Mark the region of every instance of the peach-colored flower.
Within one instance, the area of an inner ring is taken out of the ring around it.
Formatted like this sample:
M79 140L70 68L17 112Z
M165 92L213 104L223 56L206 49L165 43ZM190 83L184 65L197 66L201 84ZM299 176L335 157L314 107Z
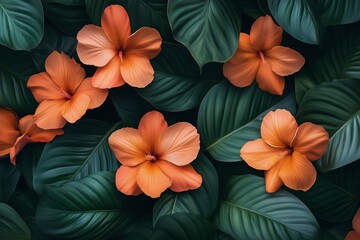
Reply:
M195 127L188 123L184 122L177 123L169 127L162 114L156 111L151 111L143 116L139 124L138 129L128 128L123 128L114 132L109 138L109 143L117 158L122 165L118 170L116 174L116 185L118 190L128 195L138 195L143 192L147 195L153 198L159 197L162 192L169 188L173 191L179 192L198 188L202 182L202 177L194 169L190 164L197 156L200 148L200 144L199 135Z
M49 142L53 140L56 135L62 135L64 131L60 129L50 130L43 130L36 126L33 119L33 115L28 115L18 120L16 113L8 109L4 108L0 108L0 157L10 154L11 163L16 164L16 156L27 143L40 142Z
M100 88L113 88L123 85L125 82L134 87L142 88L151 83L154 77L154 71L149 60L158 55L161 49L162 38L156 29L148 27L143 27L139 29L131 35L130 20L126 11L121 5L111 5L105 9L101 19L101 27L93 25L87 25L80 30L77 36L78 43L77 48L77 52L81 61L86 64L99 67L95 73L92 80L93 86Z
M239 43L238 48L233 57L223 65L223 73L230 81L234 85L238 87L245 87L250 85L255 79L262 90L273 94L282 95L285 84L284 77L300 70L305 61L301 54L287 47L279 46L282 40L283 29L275 24L270 16L266 15L258 18L253 24L249 35L245 33L240 33Z
M27 84L28 87L32 92L36 100L39 104L34 115L34 120L37 126L43 129L58 129L63 127L68 122L73 123L80 119L85 113L89 109L97 108L105 101L108 94L108 90L100 89L93 87L91 83L91 78L85 78L85 73L84 69L66 54L55 51L47 57L45 64L46 72L41 72L30 77Z
M359 208L353 219L352 224L354 230L350 231L346 236L344 240L359 240L360 238L360 208Z
M286 110L280 109L270 112L265 116L261 125L261 138L256 140L247 142L241 149L240 154L244 161L253 168L260 170L265 170L266 192L274 192L284 184L291 189L307 191L315 182L317 174L315 169L311 162L320 158L325 152L329 139L328 134L322 126L316 125L309 122L304 123L299 126L291 113Z

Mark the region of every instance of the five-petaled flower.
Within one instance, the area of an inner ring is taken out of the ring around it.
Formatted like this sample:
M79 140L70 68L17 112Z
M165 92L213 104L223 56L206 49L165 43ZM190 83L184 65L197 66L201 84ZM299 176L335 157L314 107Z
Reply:
M292 74L300 70L305 61L301 54L287 47L279 46L282 40L282 35L283 31L281 27L277 26L273 21L271 17L267 15L258 18L253 24L251 28L250 35L244 33L240 33L239 43L238 48L233 57L223 65L223 72L226 78L228 78L232 84L238 87L245 87L250 85L255 79L262 90L273 94L282 95L285 84L284 76Z
M33 119L33 115L28 115L24 117L19 120L15 112L5 108L0 108L0 157L10 154L11 163L16 164L16 156L27 143L38 142L49 142L53 140L56 135L62 135L64 131L60 129L50 130L43 130L36 126Z
M85 78L85 73L84 69L66 54L55 51L47 57L45 64L46 72L41 72L30 77L27 84L28 87L32 92L36 100L39 104L34 115L34 120L37 126L43 129L58 129L63 127L67 122L74 123L82 117L88 109L92 109L100 106L105 101L108 94L108 90L100 89L93 87L91 83L91 78Z
M126 11L121 5L111 5L105 9L101 19L101 27L93 25L87 25L80 30L77 36L78 43L77 48L77 52L81 61L86 64L99 67L95 73L92 80L93 86L100 88L112 88L120 86L126 83L134 87L142 88L151 83L154 77L154 71L149 60L158 55L161 49L162 38L156 29L148 27L143 27L139 29L131 35L130 20Z
M270 112L265 116L261 125L261 138L256 140L247 142L241 149L240 154L244 161L253 168L260 170L265 170L266 192L274 192L284 184L291 189L307 191L315 182L317 173L311 162L320 158L325 152L329 139L329 135L322 126L316 125L309 122L305 122L299 126L291 113L286 110L280 109Z
M109 143L111 148L114 152L116 157L122 165L118 170L116 174L116 185L119 191L128 195L138 195L143 192L147 195L153 198L159 197L163 191L169 188L173 191L178 192L199 188L202 182L202 177L194 169L190 164L197 156L200 148L200 144L199 135L195 127L188 123L184 122L177 123L169 127L162 114L156 111L151 111L143 116L139 124L138 129L128 128L123 128L114 132L109 138Z
M352 224L354 230L350 231L346 236L344 240L359 240L360 238L360 208L359 208L353 219Z

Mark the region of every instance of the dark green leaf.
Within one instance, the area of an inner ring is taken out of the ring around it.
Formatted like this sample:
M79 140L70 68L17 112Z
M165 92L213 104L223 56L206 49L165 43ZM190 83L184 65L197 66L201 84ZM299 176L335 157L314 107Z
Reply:
M181 212L186 213L190 213L208 218L213 212L216 206L218 197L218 192L219 190L217 173L215 169L209 160L201 152L196 160L193 164L193 166L198 173L202 176L203 180L202 186L198 189L190 191L175 193L177 192L168 191L161 195L161 196L157 201L154 207L153 213L154 219L154 225L162 218L167 215L174 214Z
M219 201L219 207L213 219L213 223L222 231L237 239L317 239L320 233L320 229L316 220L310 211L301 201L291 194L281 189L274 193L270 194L265 192L264 178L251 175L243 175L231 178L228 182Z
M199 110L198 121L198 129L203 143L213 158L219 161L232 162L241 161L240 154L240 150L245 143L260 137L260 128L263 117L270 111L280 108L286 109L294 114L296 110L296 104L293 94L284 98L266 93L259 89L256 83L246 88L239 88L235 87L226 81L215 86L210 90L202 102Z
M13 240L30 240L31 238L31 233L29 228L22 218L19 215L15 210L8 205L3 203L0 203L0 239Z
M44 31L44 15L41 0L17 0L16 2L12 0L2 0L0 3L0 15L1 23L0 40L0 44L4 45L12 49L19 50L30 50L38 45L43 35Z
M64 129L65 134L48 143L44 149L37 167L34 178L34 187L37 193L41 192L42 188L47 185L60 185L66 182L79 180L83 177L96 172L114 170L118 169L119 164L108 144L108 138L111 133L119 128L120 124L111 125L105 122L94 120L83 120Z
M131 203L133 200L117 191L115 184L115 175L111 172L101 172L99 173L90 175L75 182L69 182L60 187L47 187L41 197L39 205L36 214L36 219L39 227L47 234L63 239L112 239L116 234L125 235L129 230L128 228L138 214L139 207L135 208Z
M16 166L12 165L8 160L0 159L0 202L7 202L12 195L15 190L16 187L20 176L20 173L16 167Z
M241 11L247 15L252 17L252 18L256 19L259 17L264 15L264 13L260 7L257 1L251 0L240 0L242 1L236 0L232 0L233 4L236 9L240 9Z
M33 229L36 228L35 217L36 210L39 200L37 196L34 192L28 191L19 191L14 193L9 202L10 206L14 208L28 225L29 226Z
M216 239L216 230L210 222L206 219L199 216L193 215L189 213L178 213L174 214L165 216L159 220L155 227L154 234L152 240L162 240L166 239L179 240L194 240L192 239L201 240L209 240Z
M327 25L331 25L346 24L355 22L360 20L360 1L356 0L320 0L318 1L320 12L322 13L321 18L322 22L326 23Z
M143 89L138 89L137 91L141 96L155 107L161 110L173 112L185 111L195 107L199 106L201 101L208 91L218 80L213 79L215 76L208 76L199 73L198 67L186 48L180 45L176 44L163 43L161 54L151 62L155 70L155 74L153 82Z
M230 59L237 49L240 29L240 21L237 16L237 14L229 0L169 0L168 5L168 17L173 33L175 39L183 44L187 47L198 64L201 69L205 63L212 62L224 62Z
M354 161L360 158L360 97L360 83L359 79L344 79L325 83L308 92L303 99L299 107L297 114L297 119L299 123L310 122L321 125L326 129L330 136L328 147L323 157L319 160L316 163L322 171L327 171L341 167Z
M153 232L153 224L152 217L150 216L145 216L129 234L125 236L122 240L149 240L152 238Z

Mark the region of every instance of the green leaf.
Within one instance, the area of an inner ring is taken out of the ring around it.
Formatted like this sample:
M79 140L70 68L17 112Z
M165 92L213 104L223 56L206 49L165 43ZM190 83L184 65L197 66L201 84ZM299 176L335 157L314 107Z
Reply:
M252 18L256 19L259 17L264 15L264 13L260 7L257 1L251 0L241 0L243 1L236 0L232 0L235 9L239 9L245 14L252 17Z
M0 14L1 24L2 28L0 32L0 44L4 45L12 49L17 50L30 50L38 45L43 35L44 31L44 17L43 8L40 0L34 0L30 1L26 0L18 0L15 2L12 0L2 0L0 3Z
M141 27L145 26L152 27L158 30L164 40L172 40L171 31L167 18L167 0L85 0L86 6L86 10L92 22L93 23L100 26L101 19L104 9L108 6L112 4L118 4L124 7L127 11L129 15L132 32L134 32Z
M260 138L260 128L263 117L270 111L280 108L287 109L294 114L296 110L296 105L293 94L284 98L266 93L259 89L256 83L246 88L238 88L225 81L213 87L208 93L202 102L200 106L198 117L198 128L202 142L213 158L219 161L230 162L241 161L240 154L240 150L245 143L255 139Z
M119 128L120 124L112 125L103 121L93 120L82 120L77 123L69 126L64 130L65 134L56 138L51 142L47 144L43 151L36 170L34 178L34 188L39 194L44 186L53 185L60 185L69 181L75 181L80 179L87 175L101 171L118 170L119 164L108 144L108 138L110 134Z
M123 238L121 239L126 240L149 240L152 238L153 232L153 223L151 215L147 216L146 216L142 219L140 221L134 229L127 235Z
M352 23L360 20L360 1L356 0L319 0L318 2L321 14L321 20L328 25L332 25L345 24Z
M69 182L60 187L56 187L52 186L45 189L40 201L36 214L37 223L43 232L52 236L62 239L112 239L117 234L125 235L129 229L128 228L138 214L139 207L132 206L133 199L124 195L117 191L114 180L116 176L111 172L102 172L90 175L75 182Z
M23 51L14 51L0 45L0 57L1 55L0 64L0 106L11 108L19 114L32 114L35 110L37 104L35 100L32 95L31 91L26 86L28 78L33 74L37 73L37 71L32 60L30 56L27 52Z
M274 193L270 194L265 192L264 179L253 175L244 175L231 178L225 186L223 194L220 198L219 203L219 208L213 218L213 223L222 231L237 239L317 239L320 233L320 229L316 220L310 211L301 201L291 194L281 189Z
M155 107L161 110L173 112L185 111L195 107L199 106L201 101L208 91L218 80L210 80L215 76L208 74L200 74L197 65L186 48L181 45L175 44L163 43L161 54L151 62L155 70L155 74L153 82L143 89L137 89L137 91L141 96Z
M16 166L12 165L8 160L0 159L0 202L7 202L14 192L20 177L20 173L16 167Z
M10 206L15 209L27 224L33 229L37 227L35 221L35 214L36 210L39 200L37 196L34 192L28 191L18 191L14 193L9 202Z
M360 158L360 106L360 83L359 79L344 79L325 83L308 92L303 99L299 107L297 114L297 119L299 123L307 122L322 125L330 135L330 139L325 154L320 160L316 161L317 166L323 171L327 171L341 167L354 161Z
M346 79L351 78L360 80L360 31L357 30L360 28L360 23L347 26L344 30L335 32L334 36L329 36L331 46L327 54L314 63L311 63L298 74L295 79L296 98L299 105L306 93L311 89L324 82L332 81L335 79ZM333 44L333 39L340 34L340 38Z
M4 239L25 240L30 240L31 238L31 233L29 228L22 218L19 215L15 210L8 205L3 203L0 203L0 239Z
M195 190L183 192L175 193L177 192L168 191L161 195L161 196L157 201L154 207L153 212L153 219L155 224L162 218L167 215L179 213L190 213L208 218L213 212L216 206L218 197L218 192L219 190L217 173L215 169L211 163L203 153L199 153L198 157L194 163L192 164L196 171L202 176L203 180L201 187Z
M173 33L175 39L183 44L187 47L198 64L201 69L207 62L224 62L230 59L237 49L240 29L240 21L237 16L237 14L229 0L169 0L168 5L168 17Z
M175 213L177 214L167 215L160 219L156 225L152 239L153 240L162 240L166 239L179 240L190 240L194 239L201 240L207 240L216 239L216 230L210 222L206 219L199 216L193 215L189 213Z
M304 42L312 44L319 44L321 36L323 31L322 26L318 18L319 13L318 12L317 6L314 0L289 0L285 1L279 0L268 0L269 8L273 16L278 24L287 32L297 39Z

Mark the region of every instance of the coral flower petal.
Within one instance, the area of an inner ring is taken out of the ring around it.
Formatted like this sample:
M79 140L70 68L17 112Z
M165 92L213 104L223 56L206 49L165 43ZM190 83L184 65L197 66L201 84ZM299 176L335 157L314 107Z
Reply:
M346 236L344 240L359 240L360 238L360 233L359 233L355 231L350 231Z
M86 25L78 32L77 37L78 43L77 48L77 52L79 57L82 62L89 65L93 65L99 67L106 65L117 53L117 49L110 40L107 36L102 28L94 25Z
M84 94L76 94L69 100L64 103L61 110L61 114L69 123L73 123L80 119L86 112L88 108L91 101L90 97L88 95Z
M292 155L292 157L288 157L282 164L281 168L279 172L279 176L286 186L292 189L297 190L307 191L312 187L316 180L317 173L314 167L309 159L304 155L295 151Z
M153 111L146 113L141 119L139 123L138 130L143 137L145 141L149 144L151 150L152 149L157 149L158 143L160 139L160 136L165 129L167 129L168 125L164 117L160 112L156 111Z
M285 148L290 147L291 141L295 135L298 125L295 119L291 114L291 113L286 110L282 109L278 109L275 111L271 111L265 116L261 125L261 136L264 141L271 146L277 148Z
M108 91L107 89L103 89L95 88L92 84L92 78L85 78L76 90L75 93L76 94L86 94L90 99L91 100L89 105L88 107L89 109L93 109L98 107L102 105L106 99L108 95Z
M134 167L120 166L116 173L115 180L116 186L119 191L127 195L138 195L142 193L142 191L138 185L137 183L136 176L141 166L141 165Z
M194 160L197 156L200 148L200 142L199 135L196 128L190 124L186 122L179 122L167 128L162 134L160 138L159 148L155 150L159 159L165 160L179 166L183 166L188 164Z
M266 92L277 95L282 95L285 86L285 82L284 77L278 75L272 71L270 62L267 58L265 61L261 62L258 73L257 72L256 80L259 86L259 88Z
M126 41L129 36L131 32L129 16L125 9L119 5L110 5L105 9L101 19L101 26L108 37L112 41L116 48L119 48L123 50L126 48Z
M261 138L256 140L247 142L242 148L240 152L240 155L248 165L255 169L260 170L268 170L273 167L276 163L284 158L288 153L287 149L275 148L271 147L265 142Z
M359 208L353 219L352 224L353 227L355 231L357 231L360 235L360 208Z
M266 192L271 193L276 192L283 184L283 182L279 176L279 172L282 164L282 162L279 162L276 164L270 169L266 171L265 172L265 184Z
M16 113L12 111L5 108L0 108L0 156L4 156L10 153L10 150L20 134L18 130L18 119Z
M149 60L146 56L132 53L133 54L126 54L120 66L121 71L121 75L126 83L127 83L131 86L139 88L143 88L145 87L153 81L154 75L154 71L152 66Z
M45 72L41 72L30 77L27 83L27 86L31 91L34 97L38 103L46 99L63 99L66 97L59 87L51 78L49 74Z
M78 87L85 76L85 72L81 65L75 62L76 61L63 53L58 53L57 51L53 51L46 59L45 64L46 71L50 76L53 81L64 91L71 95L75 92L76 88ZM50 96L46 99L52 99Z
M280 46L276 46L271 49L265 53L267 58L269 59L271 65L271 69L278 75L282 76L286 76L294 73L300 70L303 65L304 65L305 61L305 60L301 54L296 51L291 49L287 47Z
M283 31L281 27L280 27L275 24L270 16L266 15L266 16L259 17L253 24L251 28L250 35L250 41L253 47L254 48L259 51L271 49L272 47L280 45L280 44L282 40L282 35Z
M12 164L16 165L16 157L17 155L23 148L27 143L31 142L29 138L24 134L17 138L17 139L15 143L11 149L10 152L10 160Z
M103 89L109 88L113 88L121 86L126 83L125 82L120 71L120 60L118 56L115 56L109 63L102 67L98 68L92 78L92 85L95 87Z
M62 117L61 112L62 107L66 100L44 100L38 106L34 115L34 120L37 126L43 129L58 129L63 127L66 123L66 119Z
M159 33L156 29L148 27L142 27L132 34L127 40L126 54L127 53L134 53L143 55L150 59L154 58L155 57L160 53L161 49L162 39Z
M323 155L326 150L329 139L329 136L325 129L322 126L313 124L309 122L307 122L300 125L292 142L291 141L291 146L294 150L303 154L310 160L317 160Z
M148 161L144 163L143 163L140 168L136 177L138 185L145 194L153 198L156 198L160 196L162 192L164 192L167 188L171 186L172 182L170 178L165 174L157 164L153 162Z
M197 173L193 167L190 164L185 166L177 166L167 161L161 160L156 161L156 163L167 176L171 178L172 184L170 188L171 190L175 192L179 192L196 189L200 187L202 183L202 179L201 175Z
M111 134L109 138L109 142L110 146L114 153L116 157L122 165L132 167L144 162L145 160L145 155L149 154L150 150L148 145L137 129L129 128L123 128L118 130Z

